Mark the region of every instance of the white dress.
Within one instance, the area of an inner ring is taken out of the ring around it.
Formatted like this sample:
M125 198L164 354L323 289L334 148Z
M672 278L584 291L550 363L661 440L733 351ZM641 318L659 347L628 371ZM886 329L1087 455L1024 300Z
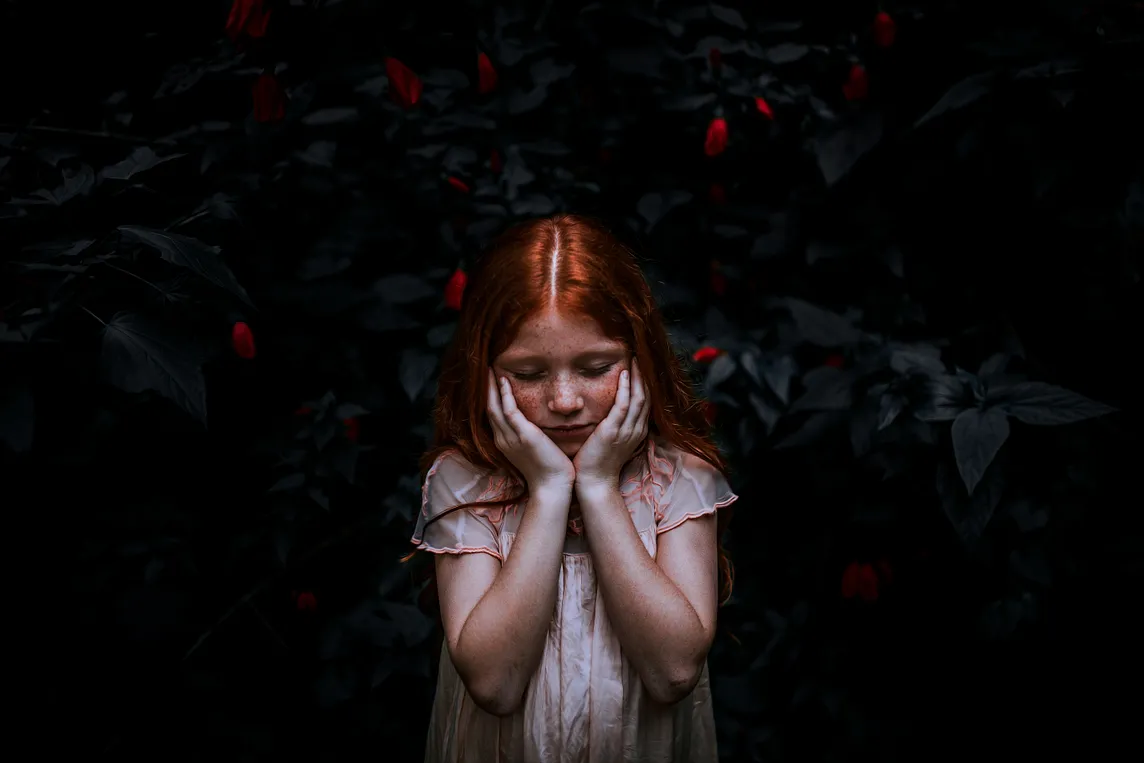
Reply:
M458 675L443 643L436 693L428 733L424 763L624 763L628 762L715 763L718 758L708 670L705 663L698 684L687 698L669 707L650 699L636 671L628 662L609 623L586 544L576 525L570 524L559 575L556 605L541 661L526 690L521 708L509 717L497 717L477 708ZM432 553L488 553L503 562L511 552L524 504L458 510L427 526L428 520L448 508L470 501L499 499L517 492L506 475L477 470L454 450L441 455L426 475L421 509L412 543ZM656 438L650 442L646 458L635 459L622 474L621 492L645 549L654 558L658 536L692 518L711 513L738 499L718 470L703 460Z

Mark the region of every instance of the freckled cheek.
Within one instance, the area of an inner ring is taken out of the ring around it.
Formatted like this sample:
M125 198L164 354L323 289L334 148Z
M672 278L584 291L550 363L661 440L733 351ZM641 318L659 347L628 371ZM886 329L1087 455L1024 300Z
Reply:
M614 403L619 379L619 370L602 377L584 380L579 389L585 405L591 411L606 415ZM544 385L510 382L513 395L518 407L527 419L534 422L547 419L547 404L550 394Z

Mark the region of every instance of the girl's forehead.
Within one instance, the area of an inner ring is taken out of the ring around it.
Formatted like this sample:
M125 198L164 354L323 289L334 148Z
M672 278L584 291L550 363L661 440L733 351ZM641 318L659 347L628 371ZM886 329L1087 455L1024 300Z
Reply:
M617 351L623 348L623 344L605 336L596 321L587 316L562 316L558 314L548 313L532 317L523 323L513 341L505 350L503 356L532 355L565 356L585 353Z

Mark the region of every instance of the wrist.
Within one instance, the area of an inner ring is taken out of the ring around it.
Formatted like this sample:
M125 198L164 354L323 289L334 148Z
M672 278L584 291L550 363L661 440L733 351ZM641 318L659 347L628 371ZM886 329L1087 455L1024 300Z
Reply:
M619 478L584 474L586 475L577 475L574 487L574 492L579 496L591 495L598 493L604 493L619 490Z
M547 480L549 481L539 482L536 487L532 492L547 498L570 498L573 491L573 483L559 480Z

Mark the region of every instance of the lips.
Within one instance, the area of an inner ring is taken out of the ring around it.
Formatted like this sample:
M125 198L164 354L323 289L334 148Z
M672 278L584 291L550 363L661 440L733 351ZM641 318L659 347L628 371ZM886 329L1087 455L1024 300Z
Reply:
M594 425L589 424L573 428L546 428L550 435L557 437L574 437L587 434Z

